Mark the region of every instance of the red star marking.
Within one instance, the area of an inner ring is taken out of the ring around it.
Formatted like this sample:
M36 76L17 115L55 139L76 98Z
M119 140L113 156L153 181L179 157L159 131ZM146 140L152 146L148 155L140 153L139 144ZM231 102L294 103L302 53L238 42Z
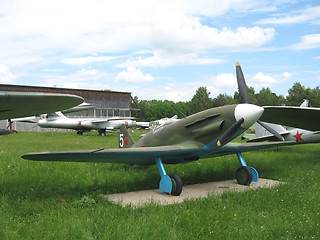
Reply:
M81 120L78 124L79 127L81 127Z
M143 143L141 147L146 147Z
M299 131L297 131L297 134L292 137L295 137L296 138L296 142L299 142L299 140L303 141L302 137L301 137L303 133L299 133Z
M125 126L128 127L128 123L129 122L125 121Z
M124 142L125 142L125 146L128 146L128 141L130 141L126 138Z

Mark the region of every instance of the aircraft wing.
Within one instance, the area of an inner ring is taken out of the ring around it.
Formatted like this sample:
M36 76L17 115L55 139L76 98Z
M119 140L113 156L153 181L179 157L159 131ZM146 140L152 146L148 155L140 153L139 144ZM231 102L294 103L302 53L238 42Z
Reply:
M232 154L238 152L243 152L252 151L274 147L290 145L294 145L295 143L295 141L288 141L284 142L282 141L278 141L276 142L272 142L252 143L231 143L233 142L228 143L219 149L219 151L212 154L210 155L215 156L220 156Z
M31 117L16 118L10 120L13 122L18 122L33 123L37 123L37 121L36 116L29 116Z
M22 156L25 159L39 161L54 161L77 162L90 162L113 163L120 163L142 165L156 164L155 159L160 156L164 164L172 164L192 161L197 159L204 146L202 144L195 142L188 142L178 145L173 145L154 147L121 148L113 149L105 149L81 151L55 152L30 153Z
M102 119L94 119L90 120L92 124L99 123L105 123L111 120L104 118L100 118Z
M320 108L301 107L279 106L265 106L263 115L261 116L259 120L267 122L289 126L314 131L320 130L320 126L319 122L320 116Z
M155 160L157 157L161 157L163 164L171 164L184 163L196 160L200 157L207 158L234 154L237 152L241 152L250 151L267 148L294 144L296 142L284 142L277 142L255 143L229 143L218 149L210 152L201 143L195 142L188 142L178 145L173 145L154 147L123 148L111 149L104 149L81 151L51 152L28 153L21 157L25 159L37 161L53 161L72 162L119 163L141 165L148 165L155 164Z
M120 117L112 117L110 118L103 118L99 119L99 118L92 119L92 121L90 121L94 124L95 123L102 123L110 121L125 120L131 120L135 118L131 117L126 118Z
M248 140L247 143L253 142L257 142L272 141L278 141L280 140L273 135L268 135L266 136L256 137ZM288 131L284 133L281 133L281 136L285 137L287 135L291 133Z
M0 119L7 119L23 117L37 115L44 113L51 112L55 112L61 110L70 108L83 102L83 98L74 95L64 94L39 93L23 92L0 92Z

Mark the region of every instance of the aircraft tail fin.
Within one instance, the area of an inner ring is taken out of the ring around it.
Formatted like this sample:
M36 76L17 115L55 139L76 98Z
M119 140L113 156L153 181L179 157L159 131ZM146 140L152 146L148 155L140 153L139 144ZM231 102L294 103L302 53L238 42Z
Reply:
M302 107L308 107L309 105L309 100L308 99L304 99L304 102L299 106Z
M119 148L129 148L135 143L127 129L123 123L120 128L119 141Z

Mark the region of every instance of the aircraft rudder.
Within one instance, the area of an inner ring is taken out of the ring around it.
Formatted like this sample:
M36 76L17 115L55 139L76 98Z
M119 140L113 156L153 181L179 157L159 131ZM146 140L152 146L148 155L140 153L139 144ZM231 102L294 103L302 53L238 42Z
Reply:
M128 148L130 147L135 143L127 129L123 123L120 128L119 141L119 148Z

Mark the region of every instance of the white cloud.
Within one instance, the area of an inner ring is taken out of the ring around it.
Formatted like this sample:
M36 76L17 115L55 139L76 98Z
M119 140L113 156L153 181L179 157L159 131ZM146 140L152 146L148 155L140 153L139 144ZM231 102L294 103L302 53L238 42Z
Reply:
M266 75L261 72L258 72L260 73L254 75L248 82L249 82L248 84L249 86L253 86L256 90L256 88L269 87L274 86L272 85L276 83L276 79L275 79L272 77Z
M315 6L313 7L312 7L296 11L292 11L288 13L282 14L277 14L276 16L258 21L257 24L290 24L299 23L310 22L314 24L319 24L320 16L320 6Z
M272 28L261 28L256 26L251 28L249 27L239 27L235 30L225 27L220 29L201 24L198 19L189 19L185 22L183 21L179 24L172 24L172 26L156 26L153 30L154 33L151 42L153 49L158 49L171 54L194 53L203 53L212 49L221 50L252 50L260 47L273 39L276 30Z
M311 35L306 35L301 38L301 42L290 46L291 49L298 50L305 50L309 49L320 48L320 34L309 34Z
M128 67L127 70L125 70L119 73L116 78L115 80L119 82L124 82L141 83L149 83L153 81L155 79L149 74L143 74L140 69L137 69L132 67Z
M96 56L88 56L88 57L70 58L64 58L59 61L64 64L75 65L83 65L95 63L102 62L108 62L117 59L121 58L122 57L110 56L106 56L102 57Z
M93 69L81 69L80 73L83 75L91 75L92 76L97 75L97 70Z
M110 89L105 82L101 83L100 79L104 79L107 78L105 73L100 72L95 69L83 69L71 74L66 73L65 75L54 75L54 72L51 76L48 71L41 79L41 84L36 84L38 85L51 87L52 86L64 88L71 88L90 89L101 90L106 89Z
M217 76L217 81L219 84L220 89L221 87L230 89L230 88L235 90L236 88L237 90L237 80L235 76L231 73L222 73Z
M225 14L229 11L241 12L254 9L259 4L250 0L211 1L207 0L199 1L151 1L147 0L131 1L81 1L71 0L67 1L59 0L47 2L36 0L17 1L13 0L2 4L0 11L0 51L3 56L15 56L15 59L27 59L36 54L39 63L43 61L58 60L59 56L63 56L61 62L65 64L80 65L113 60L113 57L73 57L84 55L93 55L97 53L110 54L108 53L131 51L154 51L156 56L157 52L162 51L171 55L170 61L180 64L185 64L180 58L193 53L197 58L193 63L190 59L186 64L205 64L217 60L203 58L199 56L213 49L241 50L258 48L273 39L275 32L274 28L242 27L236 29L224 28L220 29L201 23L201 16L212 18ZM150 65L155 65L158 59L148 59Z
M16 76L10 72L8 67L2 64L0 64L0 83L6 84L10 84L14 82L16 78Z
M284 71L283 76L286 80L290 78L290 76L291 78L293 74L288 72L285 72Z
M187 65L206 65L210 64L211 65L225 62L225 60L212 58L200 57L196 54L191 53L189 54L171 54L161 51L155 51L153 56L149 57L144 57L146 58L139 57L133 60L129 60L125 63L118 65L121 67L129 67L127 66L134 67L165 67Z

